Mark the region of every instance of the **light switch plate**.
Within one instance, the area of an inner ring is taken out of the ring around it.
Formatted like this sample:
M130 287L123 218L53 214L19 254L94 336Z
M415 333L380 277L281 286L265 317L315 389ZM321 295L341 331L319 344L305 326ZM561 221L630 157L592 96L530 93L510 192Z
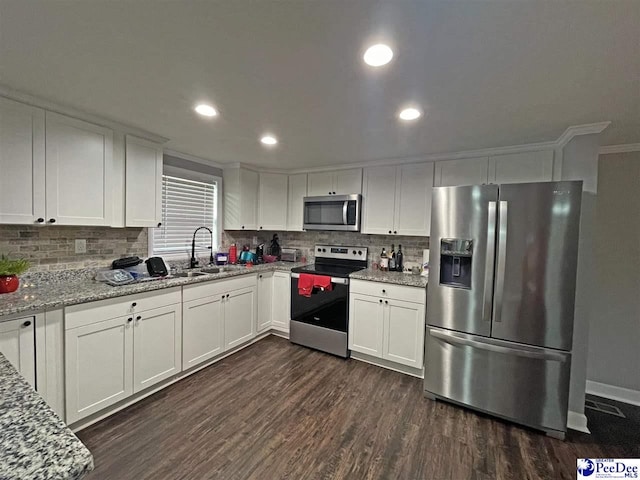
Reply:
M87 250L86 245L86 239L76 239L75 242L75 253L79 254L82 253L86 253Z
M253 236L253 245L257 245L258 243L258 238L257 236Z

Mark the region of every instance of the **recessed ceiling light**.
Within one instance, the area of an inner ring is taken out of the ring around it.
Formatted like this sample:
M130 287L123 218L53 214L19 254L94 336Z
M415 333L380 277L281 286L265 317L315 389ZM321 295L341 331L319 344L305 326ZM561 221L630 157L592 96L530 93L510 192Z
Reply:
M270 146L275 145L279 142L278 141L274 136L270 135L264 135L261 139L260 141L264 144Z
M216 109L210 105L206 104L199 104L193 109L199 114L208 117L213 117L218 115L218 113Z
M409 121L418 119L421 115L421 111L416 108L410 107L411 108L406 108L402 110L399 114L400 119Z
M363 58L366 63L371 66L378 67L386 64L390 62L393 56L393 52L390 47L384 44L377 44L368 48L364 54Z

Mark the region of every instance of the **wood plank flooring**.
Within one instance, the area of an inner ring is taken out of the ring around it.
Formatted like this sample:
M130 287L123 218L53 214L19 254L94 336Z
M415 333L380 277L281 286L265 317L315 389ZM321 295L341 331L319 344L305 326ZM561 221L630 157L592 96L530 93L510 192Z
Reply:
M271 336L79 433L80 438L94 454L96 469L88 479L148 480L259 479L427 479L431 480L548 479L576 479L576 457L640 457L640 445L598 440L597 436L570 432L566 442L440 402L432 402L422 396L422 380L353 360L344 360L290 344L287 340Z

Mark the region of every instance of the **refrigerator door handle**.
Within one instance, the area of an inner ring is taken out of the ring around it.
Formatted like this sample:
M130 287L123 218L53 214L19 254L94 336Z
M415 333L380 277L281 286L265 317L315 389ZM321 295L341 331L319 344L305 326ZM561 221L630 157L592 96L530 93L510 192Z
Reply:
M498 215L498 240L497 253L496 276L493 317L494 322L502 322L501 318L503 299L505 277L506 261L507 227L508 221L508 201L500 201Z
M556 361L562 363L566 362L569 358L570 354L539 348L522 346L516 347L509 347L498 344L490 339L472 339L450 332L432 328L427 331L430 336L443 340L448 343L455 344L477 348L497 353L537 359Z
M484 290L483 299L483 321L491 321L493 293L493 285L494 271L495 255L496 211L497 203L494 201L488 201L487 241Z

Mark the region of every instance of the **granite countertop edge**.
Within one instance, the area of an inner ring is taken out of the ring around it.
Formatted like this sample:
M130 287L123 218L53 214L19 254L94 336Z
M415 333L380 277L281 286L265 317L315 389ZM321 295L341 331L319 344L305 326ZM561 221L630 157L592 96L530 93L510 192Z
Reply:
M152 291L175 287L215 281L238 276L278 271L290 272L292 268L303 265L302 263L293 263L277 262L272 264L257 265L250 268L228 270L223 272L194 277L177 277L138 283L114 287L91 280L82 280L63 283L42 284L34 287L21 287L18 291L0 296L0 323L2 318L19 314L96 301Z
M415 275L407 273L395 272L387 272L368 268L350 274L350 278L356 280L374 281L375 282L399 285L420 288L426 288L428 283L428 278L420 275Z

